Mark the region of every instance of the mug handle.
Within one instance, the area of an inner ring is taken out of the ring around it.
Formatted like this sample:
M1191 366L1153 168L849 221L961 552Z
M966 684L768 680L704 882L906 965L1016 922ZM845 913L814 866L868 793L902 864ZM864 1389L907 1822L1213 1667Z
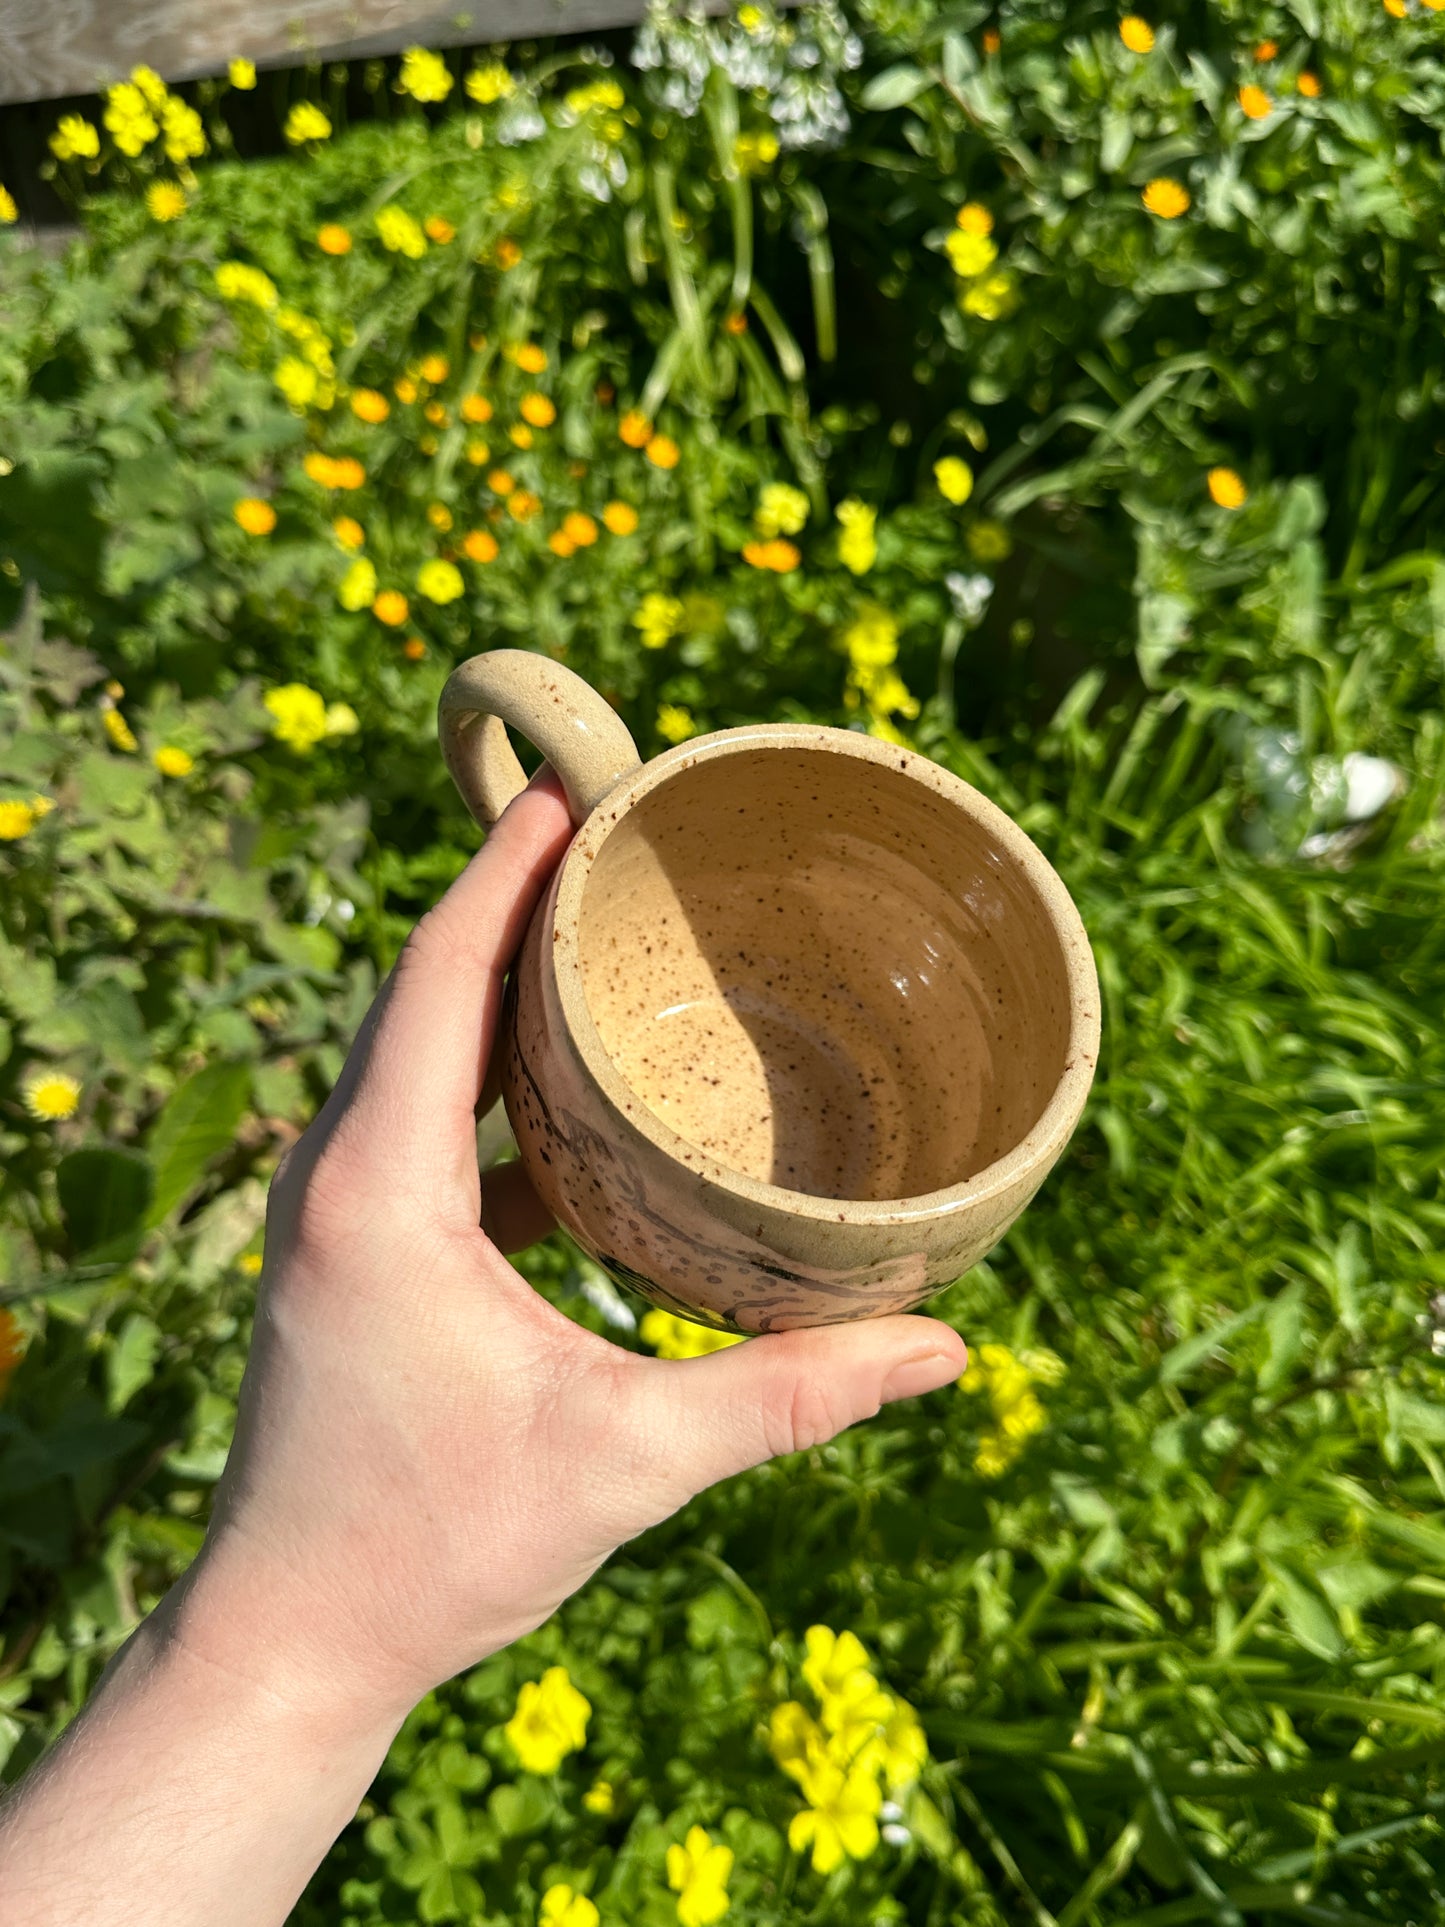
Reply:
M627 727L598 693L576 673L533 651L505 649L477 655L456 668L445 685L438 704L438 729L444 760L471 814L484 829L491 828L511 800L527 786L524 771L508 739L506 725L511 724L539 748L562 781L573 823L579 825L622 778L642 764Z

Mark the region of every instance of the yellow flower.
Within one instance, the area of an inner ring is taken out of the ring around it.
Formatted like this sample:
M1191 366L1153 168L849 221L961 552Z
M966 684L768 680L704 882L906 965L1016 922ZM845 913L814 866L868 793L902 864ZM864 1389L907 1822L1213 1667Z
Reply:
M1258 42L1253 51L1253 59L1259 63L1267 63L1274 60L1278 55L1279 50L1278 43L1270 39Z
M189 775L194 767L194 759L186 750L174 745L162 745L155 750L152 760L156 768L162 776L179 779Z
M599 1779L581 1796L584 1809L595 1814L605 1817L612 1815L616 1809L615 1793L611 1783L604 1779Z
M504 498L510 496L517 486L515 480L507 470L499 468L489 472L486 478L487 487L494 493Z
M643 646L649 649L661 649L677 631L682 621L684 610L681 600L657 592L649 592L643 599L633 618L633 624L639 629Z
M276 739L300 753L308 751L326 735L326 705L319 693L305 685L294 683L269 689L262 698L273 719L273 733Z
M1017 283L1011 272L1003 271L967 285L960 298L960 306L964 312L990 322L1006 318L1017 305Z
M217 267L214 277L216 287L223 299L248 303L267 313L278 308L279 298L275 285L263 271L242 262L224 262Z
M625 445L634 448L645 448L653 438L655 431L649 419L637 410L630 410L623 415L619 423L618 436Z
M452 223L437 214L427 217L423 225L426 236L432 241L440 245L449 244L455 237L456 230Z
M769 483L762 488L754 518L754 526L764 538L795 534L802 530L808 518L809 500L802 490L784 483Z
M146 98L138 86L123 82L110 87L106 96L107 105L103 117L104 124L121 152L131 158L137 157L148 143L157 137L160 131Z
M347 570L338 587L338 600L344 609L355 612L369 609L377 596L378 584L376 569L371 561L364 557L358 557Z
M36 813L29 803L18 800L0 800L0 841L16 841L28 834L37 819Z
M509 440L517 447L521 449L530 449L533 445L534 439L531 429L524 424L519 423L512 426L507 430Z
M988 1396L993 1424L982 1432L973 1466L982 1478L999 1478L1021 1454L1027 1439L1046 1428L1047 1415L1032 1388L1035 1383L1055 1384L1064 1374L1063 1362L1053 1353L1039 1350L1016 1354L1003 1345L987 1344L978 1348L971 1371L960 1382L965 1393Z
M522 372L534 375L542 373L547 368L548 360L546 352L539 344L525 342L512 349L507 351L507 356Z
M321 141L329 137L332 131L331 121L321 108L310 102L299 102L292 106L284 127L285 138L290 144L299 145L312 141Z
M769 1749L776 1763L785 1773L803 1785L814 1769L828 1758L826 1735L803 1705L794 1700L774 1706L769 1723Z
M396 590L383 590L375 599L372 605L372 613L386 626L399 627L406 621L409 611L407 596Z
M1208 492L1216 505L1228 510L1237 510L1243 506L1248 496L1248 489L1237 472L1227 467L1216 467L1209 471L1207 477Z
M540 499L534 492L524 489L515 489L508 501L508 511L519 523L533 520L541 510L542 504Z
M544 428L551 425L556 419L556 407L550 399L541 393L533 391L522 396L519 406L523 419L534 427Z
M555 1666L545 1671L540 1682L525 1682L520 1689L514 1714L504 1730L524 1770L538 1774L553 1774L568 1755L584 1747L591 1705L572 1683L565 1667Z
M137 740L124 717L118 709L111 707L102 712L103 726L113 746L125 753L134 753L138 748Z
M0 184L0 225L10 225L15 223L19 217L18 207L12 194L4 186Z
M469 438L466 447L466 459L472 466L483 466L490 458L491 452L489 444L480 438Z
M960 207L955 218L956 226L965 233L985 237L991 235L995 226L993 214L979 202L969 202Z
M830 1874L846 1856L861 1861L877 1848L879 1836L877 1817L881 1804L881 1793L873 1773L864 1765L847 1771L827 1760L810 1771L802 1787L809 1806L793 1817L788 1834L789 1847L797 1853L812 1845L812 1868L821 1875Z
M951 504L960 505L969 500L975 481L969 464L957 457L945 456L934 464L933 472L939 490Z
M316 369L298 356L286 356L278 364L273 376L273 382L293 409L300 411L316 400L321 383Z
M1250 119L1259 120L1268 117L1272 110L1272 103L1267 92L1257 85L1249 84L1239 90L1237 98L1242 111Z
M637 512L631 505L618 500L607 503L602 512L602 521L611 534L625 537L635 532L639 520Z
M776 538L747 542L741 550L742 559L749 565L760 570L789 574L801 564L801 553L794 544L784 539Z
M680 452L677 444L671 437L661 434L654 434L648 442L644 450L645 458L656 467L666 470L676 467L680 458Z
M482 564L489 563L495 559L499 551L499 546L494 535L484 530L470 530L462 541L462 550L467 559Z
M366 475L363 465L354 457L333 458L320 451L310 451L303 459L303 468L308 477L325 488L355 490L365 485Z
M446 357L440 354L433 353L423 357L418 366L418 372L422 380L434 386L445 381L449 372L449 363Z
M497 241L494 251L494 255L499 268L505 272L515 267L523 259L523 251L517 242L511 238L504 236Z
M875 530L877 510L856 498L847 498L837 506L835 513L842 530L838 543L839 561L855 576L862 575L872 568L878 556Z
M360 719L352 706L344 702L335 702L327 706L325 713L325 734L328 739L350 736L359 732Z
M389 417L390 407L384 395L371 388L360 388L353 391L350 398L351 411L363 421L374 425L383 422Z
M540 1927L598 1927L599 1913L592 1901L566 1884L557 1884L548 1888L542 1898L539 1916Z
M277 522L276 511L269 501L254 497L243 497L234 504L233 511L234 519L246 533L258 536L268 535L275 527Z
M1191 205L1191 198L1187 190L1179 183L1168 177L1160 177L1150 181L1143 191L1141 198L1145 209L1159 218L1169 220L1182 216Z
M428 505L426 516L431 526L444 533L453 527L453 516L451 510L444 504L435 502Z
M896 1792L915 1783L928 1757L927 1739L915 1712L905 1701L894 1698L872 1756L881 1768L890 1791Z
M692 1826L683 1845L669 1844L666 1856L668 1884L678 1895L677 1916L681 1927L707 1927L724 1917L730 1905L726 1887L735 1861L732 1849L713 1841L701 1826Z
M249 91L255 89L257 76L255 64L249 59L238 57L230 60L228 67L228 76L231 86L240 91Z
M1118 25L1119 36L1126 48L1138 54L1145 54L1151 51L1155 44L1155 34L1150 25L1139 16L1131 14L1123 17Z
M41 820L52 812L56 806L52 798L39 794L35 794L30 797L29 807L36 821Z
M21 1098L27 1112L35 1119L48 1122L69 1119L77 1110L82 1090L81 1082L69 1074L47 1071L33 1074L21 1084Z
M431 559L424 563L418 571L416 582L417 589L424 597L436 604L445 605L461 597L466 589L462 574L452 562L440 559Z
M592 110L619 111L625 104L625 97L621 88L614 79L600 78L570 91L564 96L564 104L571 113L580 116Z
M851 1629L838 1633L823 1625L813 1625L805 1631L806 1659L802 1668L803 1679L822 1702L845 1691L850 1680L862 1672L871 1682L870 1661L866 1650Z
M464 85L468 96L479 104L486 105L507 97L515 90L515 81L503 64L495 61L473 69L466 77Z
M352 235L345 226L335 223L325 223L317 230L316 241L322 252L332 256L341 256L350 252L353 245Z
M746 132L738 135L733 142L733 163L739 174L745 177L761 174L777 159L780 149L778 138L771 130L757 132Z
M418 384L410 375L403 375L394 382L394 392L400 402L409 406L417 400L419 392Z
M1407 0L1381 0L1385 11L1395 19L1405 19L1408 13Z
M493 417L493 406L487 398L479 394L470 394L463 398L460 405L460 413L463 420L469 423L477 424L484 423Z
M579 511L572 511L565 516L562 526L562 530L576 547L585 547L594 544L598 537L597 524L591 516Z
M157 222L168 222L179 218L186 210L188 203L184 192L175 182L159 181L148 186L145 198L148 212Z
M162 131L167 159L177 165L205 154L207 144L200 116L193 107L175 96L169 96L161 108Z
M1312 99L1319 98L1322 90L1318 76L1307 70L1300 73L1296 83L1299 93L1304 97Z
M447 98L455 82L441 54L413 46L404 52L398 84L399 91L423 103L439 103Z
M99 151L99 134L95 126L77 114L62 117L48 143L52 152L60 161L95 158Z
M154 69L144 65L133 68L129 80L141 93L149 106L154 109L162 107L169 96L164 81Z
M237 1261L238 1268L243 1275L252 1277L259 1276L264 1266L263 1256L259 1253L245 1253L240 1256Z
M945 249L956 274L964 279L985 274L997 259L998 249L993 240L986 235L956 229L946 236Z
M683 1319L661 1309L653 1309L645 1314L640 1325L640 1336L662 1359L679 1360L701 1357L742 1342L739 1334L719 1330ZM688 711L664 704L659 712L659 732L669 741L678 742L695 733ZM661 724L661 715L670 708L677 717L686 718L687 727L682 734L673 734Z
M737 15L738 24L751 35L760 31L766 23L766 16L761 7L754 4L747 4L738 8Z
M390 251L400 253L414 259L419 258L426 252L427 244L423 230L409 213L394 204L387 204L375 214L375 226L383 246Z

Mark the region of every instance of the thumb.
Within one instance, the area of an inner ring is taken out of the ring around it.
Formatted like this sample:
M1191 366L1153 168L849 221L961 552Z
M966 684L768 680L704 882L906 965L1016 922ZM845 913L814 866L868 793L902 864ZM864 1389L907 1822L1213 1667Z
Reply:
M763 1336L691 1361L651 1361L635 1382L642 1431L657 1447L677 1487L674 1507L713 1483L777 1456L823 1444L856 1422L874 1416L885 1403L938 1389L964 1372L967 1348L958 1334L938 1320L916 1316L891 1316L880 1319Z

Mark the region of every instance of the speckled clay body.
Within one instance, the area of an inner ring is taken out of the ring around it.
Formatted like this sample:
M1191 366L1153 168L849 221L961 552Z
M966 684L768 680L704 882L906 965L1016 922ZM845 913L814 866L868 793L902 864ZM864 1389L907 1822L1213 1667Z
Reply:
M478 818L492 821L522 780L498 715L533 737L559 768L581 826L538 909L510 980L502 1044L504 1101L532 1184L560 1221L613 1275L662 1306L753 1333L858 1318L913 1307L985 1254L1025 1207L1068 1141L1090 1087L1098 1044L1098 989L1085 932L1059 879L1024 834L980 794L924 757L854 732L791 724L738 729L689 741L640 767L617 717L571 673L526 652L498 652L462 666L443 695L442 725L449 763ZM482 714L491 718L479 758L467 740Z

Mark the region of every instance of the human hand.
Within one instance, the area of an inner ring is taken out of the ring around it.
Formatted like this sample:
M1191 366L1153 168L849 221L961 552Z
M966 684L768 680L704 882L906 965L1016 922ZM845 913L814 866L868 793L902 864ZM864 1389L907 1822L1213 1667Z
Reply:
M546 774L514 802L459 880L417 926L363 1026L334 1092L277 1173L269 1202L266 1262L234 1442L206 1547L172 1604L175 1635L205 1660L266 1683L304 1704L316 1681L398 1718L427 1690L544 1621L623 1542L665 1518L704 1487L771 1457L825 1441L888 1401L941 1387L965 1368L963 1341L937 1320L900 1316L759 1338L697 1360L666 1362L630 1353L574 1324L533 1291L501 1254L541 1235L547 1222L518 1165L502 1167L483 1199L474 1129L508 964L572 831L557 782Z

